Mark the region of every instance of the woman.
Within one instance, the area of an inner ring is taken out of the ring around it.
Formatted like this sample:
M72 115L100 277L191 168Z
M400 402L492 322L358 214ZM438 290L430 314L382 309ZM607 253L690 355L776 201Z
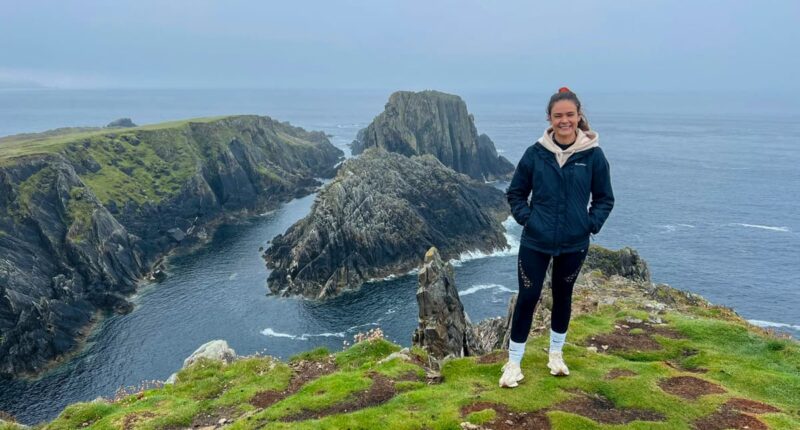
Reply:
M565 376L570 374L561 354L570 318L573 286L588 251L590 236L599 232L612 209L614 202L608 162L598 144L598 134L590 129L576 94L564 87L551 97L547 109L550 126L536 143L528 148L519 163L506 193L514 219L524 227L518 257L519 292L512 320L508 361L503 367L503 374L499 382L501 387L515 387L523 377L520 366L536 303L539 299L548 265L553 259L552 282L553 303L548 366L552 375Z

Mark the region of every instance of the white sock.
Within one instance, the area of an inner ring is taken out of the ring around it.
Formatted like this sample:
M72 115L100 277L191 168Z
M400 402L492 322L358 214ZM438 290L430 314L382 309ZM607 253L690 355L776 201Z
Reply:
M550 334L550 341L549 352L561 352L564 344L565 343L566 333L557 333L551 329Z
M513 362L519 365L520 364L525 351L526 342L518 343L513 341L509 339L509 361Z

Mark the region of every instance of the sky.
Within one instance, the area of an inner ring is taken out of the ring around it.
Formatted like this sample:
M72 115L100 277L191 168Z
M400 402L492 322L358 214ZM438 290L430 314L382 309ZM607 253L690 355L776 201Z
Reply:
M576 87L600 91L634 90L639 91L799 91L800 2L795 0L755 1L550 1L417 1L338 1L150 0L22 1L0 0L0 88L19 87L88 88L333 88L338 89L421 88L505 90L560 87L565 81Z

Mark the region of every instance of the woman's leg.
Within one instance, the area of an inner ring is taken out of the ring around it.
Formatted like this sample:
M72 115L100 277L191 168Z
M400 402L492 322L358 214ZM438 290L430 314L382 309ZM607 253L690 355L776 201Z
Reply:
M531 250L520 246L518 258L518 277L519 291L512 319L509 348L509 360L503 367L503 373L499 383L500 387L516 387L523 378L520 365L525 349L525 345L532 322L535 307L540 297L543 282L550 259L550 255Z
M524 353L524 344L527 339L536 305L539 300L544 279L551 256L525 247L520 247L518 257L518 279L519 291L512 319L510 339L511 340L510 353L520 353L514 358L518 363L521 358L520 348Z
M571 315L571 307L573 288L588 250L582 250L574 253L563 254L553 258L552 286L553 304L552 310L549 355L548 367L553 375L569 375L569 370L563 360L562 351Z
M573 288L586 255L587 249L572 253L564 254L554 257L552 277L552 289L553 301L551 327L552 331L562 334L566 333L569 325L571 314L571 307Z

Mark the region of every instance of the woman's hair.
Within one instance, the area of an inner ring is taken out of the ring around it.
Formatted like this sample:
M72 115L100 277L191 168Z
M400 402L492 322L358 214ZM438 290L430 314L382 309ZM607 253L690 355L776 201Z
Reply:
M561 87L558 92L552 95L547 107L547 116L549 121L553 105L557 102L564 100L572 101L576 105L580 119L578 125L579 128L584 131L589 131L590 129L589 123L581 108L581 103L578 98L577 95L566 87Z

